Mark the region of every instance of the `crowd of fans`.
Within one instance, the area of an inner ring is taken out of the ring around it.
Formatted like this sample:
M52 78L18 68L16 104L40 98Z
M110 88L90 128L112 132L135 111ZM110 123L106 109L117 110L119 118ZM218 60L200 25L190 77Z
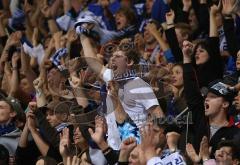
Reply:
M0 165L14 164L21 165L53 165L57 164L72 165L83 165L92 164L96 165L115 164L123 165L127 164L138 165L178 165L193 164L216 165L240 165L240 4L240 0L0 0L0 7L0 131Z

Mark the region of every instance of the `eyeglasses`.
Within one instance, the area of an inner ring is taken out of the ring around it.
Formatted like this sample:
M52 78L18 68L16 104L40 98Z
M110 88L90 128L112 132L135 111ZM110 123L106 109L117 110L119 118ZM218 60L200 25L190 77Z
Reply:
M128 51L132 49L134 49L134 42L130 41L131 42L127 42L121 43L119 46L118 42L111 42L106 44L102 47L100 52L101 52L100 54L104 55L109 57L112 56L113 52L117 51L118 50L124 51Z

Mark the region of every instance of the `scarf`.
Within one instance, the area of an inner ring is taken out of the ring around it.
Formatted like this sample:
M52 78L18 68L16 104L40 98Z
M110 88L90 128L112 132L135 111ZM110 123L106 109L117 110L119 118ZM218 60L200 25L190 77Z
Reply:
M66 48L62 48L58 49L55 53L50 59L55 66L56 66L61 70L59 67L61 64L60 59L61 61L61 58L67 55L68 51L68 49Z
M135 70L128 70L128 71L122 74L120 74L114 75L114 80L117 81L131 80L137 77L136 74Z
M8 124L4 124L0 125L0 136L13 132L15 129L16 131L16 127L14 123L10 123Z

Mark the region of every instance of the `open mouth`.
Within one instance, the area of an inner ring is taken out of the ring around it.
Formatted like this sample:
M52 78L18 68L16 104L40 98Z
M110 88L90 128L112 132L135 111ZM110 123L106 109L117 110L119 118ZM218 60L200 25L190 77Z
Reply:
M217 153L216 158L220 159L224 157L223 156L222 154L218 154Z
M119 30L121 27L121 22L119 21L117 21L116 24Z
M205 110L208 110L209 108L209 104L207 103L205 103Z
M117 69L117 65L114 63L111 64L111 69L114 71L118 70Z
M199 60L199 56L195 56L195 59L196 61Z

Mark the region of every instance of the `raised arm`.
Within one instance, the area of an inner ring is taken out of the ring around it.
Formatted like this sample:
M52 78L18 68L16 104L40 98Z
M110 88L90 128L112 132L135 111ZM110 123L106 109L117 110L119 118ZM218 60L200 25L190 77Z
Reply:
M27 115L27 119L28 127L35 142L39 150L43 156L46 156L48 152L49 149L49 145L44 141L40 135L41 134L37 131L35 123L36 121L35 116L32 110L30 110ZM34 108L36 108L35 106Z
M219 14L219 7L215 5L213 5L210 10L210 23L209 38L208 40L210 48L212 52L213 53L210 53L213 66L216 72L216 75L219 75L219 77L222 77L223 73L223 67L222 60L220 52L219 43L219 36L217 27L217 23L216 16L218 12Z
M182 14L182 20L181 21L185 23L186 23L190 22L188 20L189 14L189 12L192 6L192 0L182 0L183 5Z
M100 61L97 57L97 53L94 47L93 47L91 39L87 37L86 36L81 34L80 37L81 43L83 48L84 54L85 59L89 67L96 73L101 77L99 78L103 78L103 74L104 72L107 68L103 65L102 61Z
M217 22L216 17L219 10L219 9L216 5L212 5L214 6L211 6L210 13L210 24L209 37L218 37Z
M31 89L34 89L33 85L32 84L32 83L36 77L36 75L32 69L30 65L30 57L25 54L22 48L21 53L21 64L23 73L26 77L26 78L31 86Z
M20 60L20 56L19 52L15 52L12 57L12 74L10 84L11 84L10 87L11 85L9 96L15 96L17 91L18 91L19 85L19 77L18 62L19 58Z
M167 39L170 47L175 58L176 62L178 62L182 61L183 57L181 49L178 42L176 34L174 25L174 21L175 15L173 11L171 11L166 14L167 28L167 30L165 30L166 36Z
M223 0L222 2L223 6L222 10L223 18L224 16L223 23L224 33L226 38L227 46L229 52L232 56L236 58L236 56L239 49L240 51L240 45L237 40L236 31L234 24L234 20L232 15L231 14L234 2L233 0L227 1L229 0Z
M192 43L188 41L184 41L183 44L183 64L184 62L183 69L184 86L184 90L186 97L185 96L189 108L194 109L202 102L202 98L198 84L195 70L191 63L191 55L193 52L193 45Z
M184 41L183 46L183 50L184 58L183 71L184 89L185 97L191 116L191 120L194 133L195 133L194 142L193 144L195 149L198 151L200 146L200 144L199 146L201 140L204 135L208 134L208 123L205 117L204 110L205 109L204 105L204 101L199 88L195 70L191 63L191 56L193 48L193 44L187 41Z
M23 131L22 130L21 136L19 140L18 146L22 148L23 148L27 147L28 139L29 132L28 125L27 121L26 121Z
M79 73L79 77L76 75L71 75L70 82L70 84L73 88L73 92L74 96L76 99L78 104L84 108L86 108L88 106L88 102L89 103L84 91L82 86L83 84L83 79L81 73L83 72L81 72Z
M114 112L117 123L121 124L124 123L128 116L128 115L124 110L119 98L118 93L119 87L117 82L116 81L113 81L109 82L109 94L114 106Z
M167 51L169 48L169 46L166 41L165 42L163 38L162 38L160 33L157 29L156 25L152 24L154 23L149 23L146 27L146 28L155 38L158 42L160 46L160 47L163 51Z
M198 8L198 12L196 9L197 13L197 17L199 22L199 26L200 30L206 32L204 33L208 33L209 31L209 12L207 4L207 0L200 0Z

